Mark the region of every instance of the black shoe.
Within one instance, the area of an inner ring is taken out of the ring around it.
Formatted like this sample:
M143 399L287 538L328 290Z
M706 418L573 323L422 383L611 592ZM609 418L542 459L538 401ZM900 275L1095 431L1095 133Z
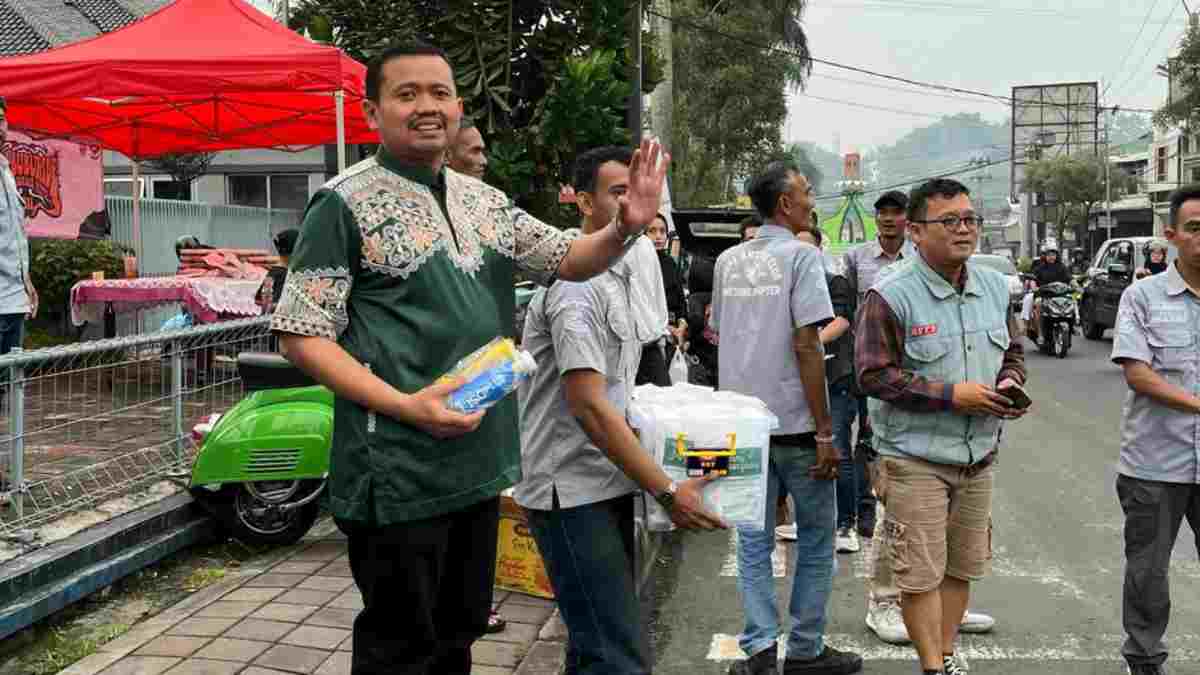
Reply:
M728 675L778 675L778 656L777 647L773 646L752 656L745 660L732 662L728 671Z
M851 652L842 652L827 646L817 658L804 660L788 658L784 662L784 675L790 675L848 675L862 671L863 661L859 655Z
M1128 664L1128 672L1132 675L1168 675L1165 667L1161 664L1154 664L1145 663L1141 664Z

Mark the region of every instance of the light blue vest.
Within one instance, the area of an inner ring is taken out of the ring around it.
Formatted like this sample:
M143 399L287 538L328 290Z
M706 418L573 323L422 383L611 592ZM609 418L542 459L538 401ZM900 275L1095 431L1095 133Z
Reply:
M905 343L902 368L926 378L952 384L971 381L994 386L1010 341L1007 320L1009 293L1006 281L1000 273L968 262L966 284L962 295L918 255L895 264L873 287L889 305L904 331ZM927 413L910 412L889 403L871 397L869 407L876 448L883 455L915 457L939 464L971 465L987 457L998 445L1001 422L998 418L969 416L953 412Z

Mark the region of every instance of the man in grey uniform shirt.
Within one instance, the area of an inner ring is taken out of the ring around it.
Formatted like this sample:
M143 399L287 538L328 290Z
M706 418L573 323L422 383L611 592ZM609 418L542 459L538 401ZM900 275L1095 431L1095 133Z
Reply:
M634 499L639 487L651 493L679 527L693 529L723 528L723 522L703 508L700 492L704 479L692 479L676 486L643 448L625 420L643 345L635 328L634 281L637 263L628 255L603 274L583 283L559 281L533 295L526 318L523 345L537 360L538 370L520 389L523 478L514 491L514 500L528 511L531 528L568 630L567 673L574 675L641 675L651 672L637 601L634 549ZM586 153L577 160L575 186L585 235L600 230L612 220L630 181L630 152L615 147Z
M750 182L748 192L764 223L756 238L722 252L715 266L711 328L719 334L720 388L759 398L779 418L780 426L771 433L767 504L774 507L781 487L791 496L795 511L796 533L794 574L789 609L792 620L783 672L840 675L861 671L862 658L830 647L824 640L829 596L832 589L835 513L835 484L838 462L827 395L824 354L818 328L834 316L819 250L796 239L796 233L810 229L813 202L811 184L793 163L773 162ZM775 510L768 507L765 529L738 528L737 563L745 621L738 643L749 658L731 665L730 675L773 675L778 672L777 642L780 626L771 558L775 544Z
M1123 624L1127 637L1121 651L1133 675L1160 675L1168 652L1163 640L1170 616L1169 565L1182 520L1185 516L1196 538L1200 542L1200 338L1196 329L1200 324L1200 183L1183 187L1172 194L1165 236L1178 250L1178 259L1164 272L1136 282L1121 295L1111 359L1122 367L1128 387L1122 421L1122 438L1116 488L1125 517L1124 540L1126 562L1123 595Z
M25 319L35 317L37 312L38 298L30 277L30 259L28 243L25 231L25 215L23 202L7 159L0 154L0 356L21 345ZM8 126L5 98L0 97L0 145L6 140ZM0 375L0 385L4 382L8 374Z

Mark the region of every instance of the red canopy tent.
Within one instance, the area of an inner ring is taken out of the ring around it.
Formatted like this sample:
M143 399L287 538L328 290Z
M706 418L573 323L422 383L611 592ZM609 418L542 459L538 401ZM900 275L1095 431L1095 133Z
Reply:
M333 47L311 42L241 0L179 0L137 22L90 40L31 55L0 59L0 95L7 97L9 125L42 136L84 138L138 160L175 152L195 152L250 148L290 149L334 142L338 145L339 170L345 166L345 142L373 142L377 138L367 125L360 103L364 95L365 68ZM141 242L135 201L135 237Z

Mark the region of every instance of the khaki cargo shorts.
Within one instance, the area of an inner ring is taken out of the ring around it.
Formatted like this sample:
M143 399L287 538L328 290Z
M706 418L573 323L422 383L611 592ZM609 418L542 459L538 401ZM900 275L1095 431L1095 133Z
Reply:
M879 458L880 485L886 505L886 515L879 544L890 560L898 589L910 593L922 593L936 589L946 576L966 581L979 581L990 571L992 555L991 506L994 470L990 459L971 467L936 464L917 459L884 456Z

